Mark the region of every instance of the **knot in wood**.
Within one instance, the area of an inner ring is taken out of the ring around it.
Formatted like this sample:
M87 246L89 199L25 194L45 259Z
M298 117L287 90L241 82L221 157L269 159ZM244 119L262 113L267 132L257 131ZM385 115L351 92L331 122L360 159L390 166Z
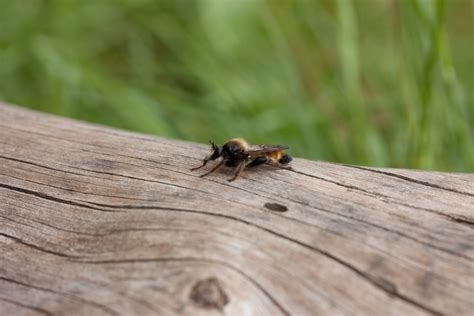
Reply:
M193 287L190 294L190 299L197 305L203 308L213 308L221 310L229 301L228 297L221 287L216 277L211 277L206 279L198 281Z

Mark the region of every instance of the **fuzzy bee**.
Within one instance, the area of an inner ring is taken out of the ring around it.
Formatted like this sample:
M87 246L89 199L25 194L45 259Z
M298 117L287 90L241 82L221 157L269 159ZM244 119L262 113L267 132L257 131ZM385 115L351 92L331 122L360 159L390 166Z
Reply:
M203 167L210 161L222 158L220 162L216 165L208 172L199 177L203 177L208 175L215 171L224 164L228 167L234 167L236 170L234 176L227 181L234 181L245 168L259 166L257 165L265 164L284 169L292 169L288 164L292 161L292 157L284 153L284 149L288 149L288 146L282 145L249 145L243 138L236 138L226 141L222 146L218 146L211 141L211 153L204 158L202 165L191 169L193 171Z

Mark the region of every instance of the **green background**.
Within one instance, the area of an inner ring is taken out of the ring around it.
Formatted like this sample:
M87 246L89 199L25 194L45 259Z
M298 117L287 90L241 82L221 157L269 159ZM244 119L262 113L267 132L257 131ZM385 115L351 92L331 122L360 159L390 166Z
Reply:
M230 137L243 136L251 143L278 143L290 145L290 154L307 158L366 165L474 172L474 116L473 93L474 71L473 1L467 0L359 0L299 0L295 1L233 0L166 1L146 0L47 1L33 0L0 0L0 100L70 117L152 134L201 142L214 141L220 143Z

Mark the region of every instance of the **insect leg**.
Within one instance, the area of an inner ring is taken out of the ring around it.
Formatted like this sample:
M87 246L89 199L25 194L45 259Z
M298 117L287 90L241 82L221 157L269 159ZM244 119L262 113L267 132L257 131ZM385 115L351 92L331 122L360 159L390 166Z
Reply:
M267 162L267 158L263 156L262 156L255 158L255 159L246 165L246 167L254 167L263 164Z
M203 177L208 175L212 173L217 170L217 169L223 165L224 161L225 160L222 160L208 172L199 176L199 177Z
M238 166L236 171L234 175L231 179L228 179L229 182L231 182L235 180L240 174L244 169L246 167L245 162L241 162Z
M207 175L212 173L218 169L220 169L218 168L224 164L224 160L220 160L218 164L213 167L215 168L213 168L209 171L204 174L200 175L199 177L201 178L207 176Z
M198 170L199 169L203 167L207 164L208 160L203 160L203 162L201 166L195 167L190 169L190 171Z
M275 167L282 169L292 170L292 168L293 167L282 164L276 160L272 158L269 158L266 163L267 164L272 166Z

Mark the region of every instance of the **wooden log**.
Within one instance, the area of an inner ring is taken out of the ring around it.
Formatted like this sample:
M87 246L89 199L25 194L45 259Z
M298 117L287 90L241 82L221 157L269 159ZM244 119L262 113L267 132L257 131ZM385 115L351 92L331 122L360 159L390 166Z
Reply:
M293 171L277 170L264 166L246 172L234 182L227 182L232 172L226 168L204 178L198 177L203 171L188 171L200 163L209 148L204 145L149 136L88 124L0 104L0 315L174 315L367 315L469 315L474 311L474 174L461 174L361 167L298 159L293 160Z

